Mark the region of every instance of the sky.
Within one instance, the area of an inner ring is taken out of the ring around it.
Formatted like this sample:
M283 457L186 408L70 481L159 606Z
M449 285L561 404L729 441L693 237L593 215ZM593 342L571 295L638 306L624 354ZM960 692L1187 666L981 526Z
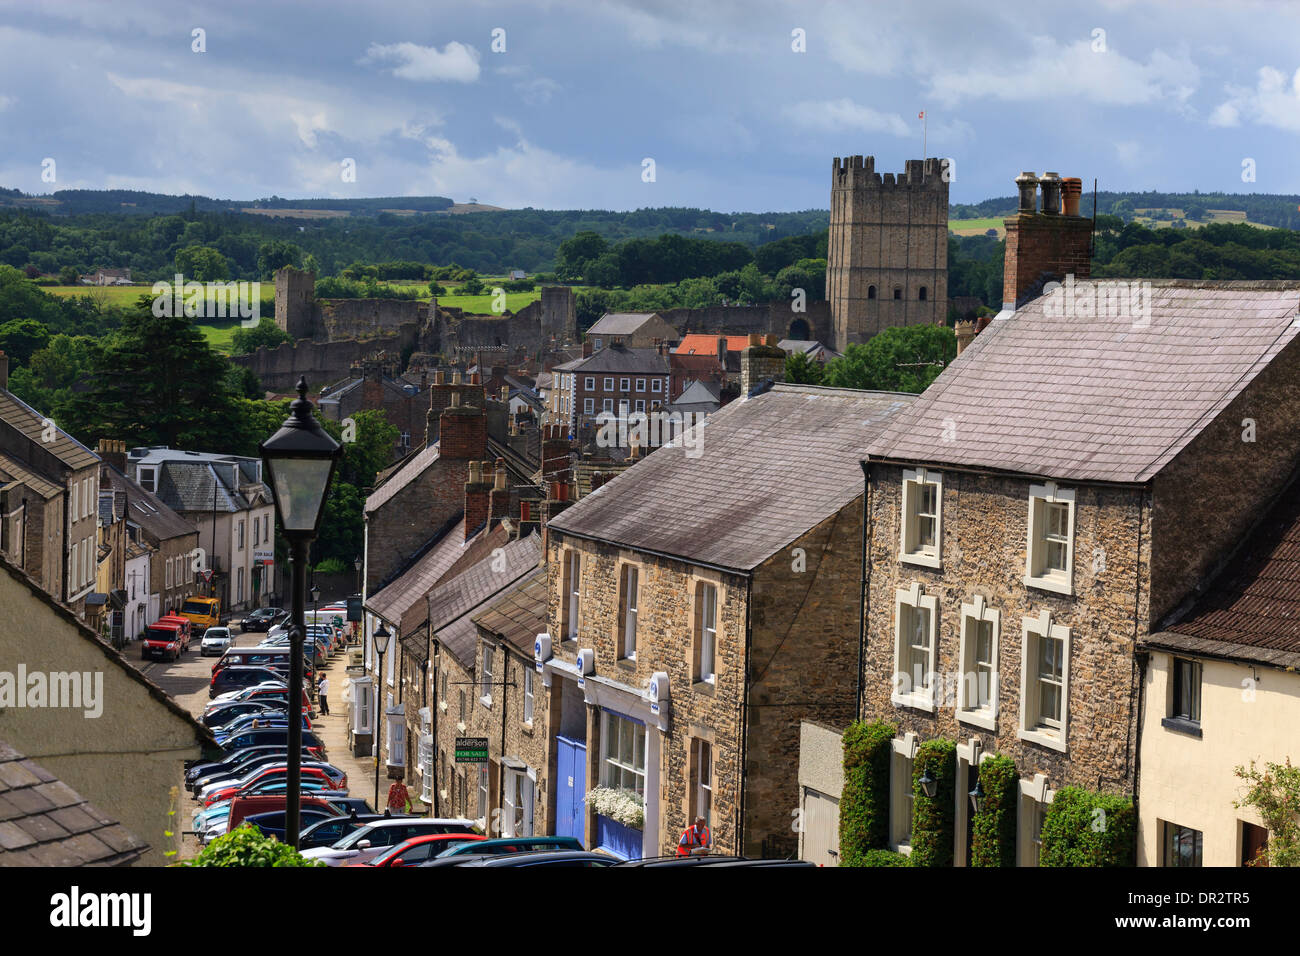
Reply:
M874 154L878 171L900 171L908 159L925 152L952 160L950 198L957 203L1011 195L1020 169L1099 180L1100 189L1300 193L1300 2L1055 2L767 2L763 0L616 0L444 3L437 0L224 0L215 4L129 0L0 0L0 185L41 194L64 188L123 188L224 198L439 195L508 207L628 209L690 205L727 212L827 208L832 157Z

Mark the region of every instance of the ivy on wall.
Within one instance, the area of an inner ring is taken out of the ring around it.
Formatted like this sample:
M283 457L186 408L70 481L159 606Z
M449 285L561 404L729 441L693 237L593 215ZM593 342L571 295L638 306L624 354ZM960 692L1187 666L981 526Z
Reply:
M1075 787L1065 787L1057 791L1045 815L1042 833L1040 865L1064 867L1130 867L1135 865L1136 851L1136 813L1132 801L1124 796L1094 792Z
M913 765L913 808L910 862L912 866L940 867L954 865L954 851L956 764L956 745L954 741L937 737L919 745ZM936 783L934 797L925 794L921 781L927 772Z
M1019 795L1019 777L1014 761L1005 755L996 754L979 764L979 781L984 794L983 806L973 817L971 865L977 867L1014 867L1016 863L1016 840L1017 802Z
M886 848L888 844L890 767L892 754L892 742L897 729L895 725L879 721L870 723L859 721L850 725L843 735L843 752L844 782L841 796L839 822L840 866L881 865L867 862L867 852Z

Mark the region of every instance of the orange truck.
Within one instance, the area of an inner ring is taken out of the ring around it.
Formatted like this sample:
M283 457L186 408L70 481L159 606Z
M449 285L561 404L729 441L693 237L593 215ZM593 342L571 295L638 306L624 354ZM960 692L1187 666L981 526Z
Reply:
M166 615L146 627L141 649L141 657L146 660L155 657L159 659L175 661L188 649L192 631L191 622L186 618L175 615Z
M194 633L201 637L208 627L221 626L220 615L221 607L219 599L213 597L199 596L191 596L185 600L179 612L181 616L187 618L191 623Z

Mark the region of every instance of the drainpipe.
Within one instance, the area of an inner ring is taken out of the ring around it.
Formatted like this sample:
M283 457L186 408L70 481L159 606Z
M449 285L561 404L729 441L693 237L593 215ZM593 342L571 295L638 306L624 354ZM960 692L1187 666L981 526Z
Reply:
M869 461L859 461L864 477L862 504L861 561L860 580L859 626L857 664L855 675L855 699L854 703L855 721L862 720L862 674L867 643L866 632L866 607L869 591L870 576L869 493L871 477L871 466Z
M500 646L503 660L502 665L501 718L500 753L499 774L499 799L498 810L504 811L505 779L506 766L505 762L506 750L507 703L508 689L510 685L510 664L509 657L503 642ZM511 825L511 836L518 836L514 832L514 822L512 818Z
M736 852L738 856L744 856L744 847L747 777L748 703L750 684L749 673L752 642L752 628L751 613L753 597L753 577L746 580L745 667L741 677L743 682L741 697L739 763L740 779L739 798L737 803Z
M434 666L434 690L432 697L431 716L432 714L431 730L433 741L433 816L437 818L441 817L440 799L439 758L439 746L438 723L440 708L440 702L438 694L441 679L440 656L438 664ZM438 641L431 641L431 655L437 657L439 648Z

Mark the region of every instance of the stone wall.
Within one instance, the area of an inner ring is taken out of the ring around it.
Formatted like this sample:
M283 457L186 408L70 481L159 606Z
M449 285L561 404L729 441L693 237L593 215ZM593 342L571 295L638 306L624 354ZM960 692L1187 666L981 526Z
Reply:
M347 339L372 339L378 336L400 334L407 326L419 329L427 323L429 303L411 299L324 299L317 302L321 318L321 331L326 341L332 342Z
M833 344L834 334L831 319L830 303L825 300L806 301L806 311L798 312L793 309L792 302L781 300L753 306L718 306L694 309L683 308L663 310L659 314L683 335L693 332L729 334L775 334L779 340L787 338L816 340L828 344Z
M294 343L282 343L272 350L262 346L252 353L232 356L232 364L247 368L257 375L264 389L279 392L292 392L300 376L306 376L311 391L349 376L353 365L375 351L383 350L397 354L418 344L418 329L414 326L404 326L398 333L364 340L350 339L333 342L318 342L303 338Z
M872 474L868 634L863 676L863 716L897 722L901 734L912 730L922 740L941 737L962 741L978 736L985 752L1000 751L1015 760L1023 778L1045 773L1051 789L1072 785L1132 794L1137 688L1133 651L1136 635L1147 634L1152 520L1149 491L1133 487L1072 485L1076 493L1072 597L1025 585L1029 479L943 471L941 570L899 561L901 468L876 464ZM1019 738L1023 619L1038 619L1043 609L1052 612L1053 622L1071 629L1065 753ZM896 591L910 589L914 581L939 602L936 668L946 690L935 713L891 703L895 665ZM998 714L994 731L955 719L955 681L960 675L961 606L978 595L1001 614L998 641Z

